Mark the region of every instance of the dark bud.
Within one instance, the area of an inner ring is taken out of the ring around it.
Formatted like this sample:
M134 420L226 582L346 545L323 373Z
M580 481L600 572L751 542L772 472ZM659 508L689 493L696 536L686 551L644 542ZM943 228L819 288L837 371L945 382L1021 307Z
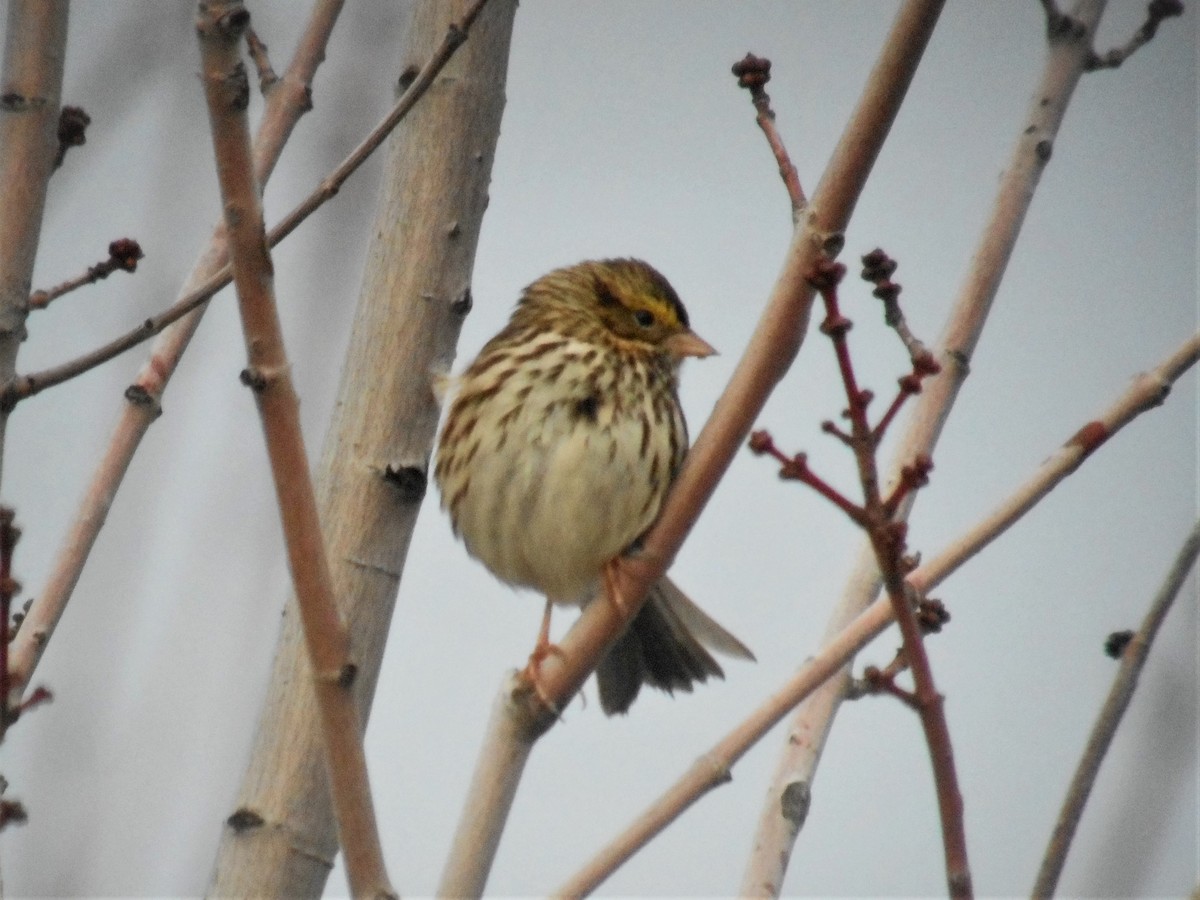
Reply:
M0 800L0 830L11 824L23 824L28 820L28 815L24 807L19 801L5 800Z
M878 282L873 295L886 303L892 303L896 302L902 289L900 284L886 279Z
M852 321L848 318L839 314L836 316L829 316L824 320L820 326L821 332L827 336L832 337L839 337L845 335L852 327Z
M919 601L917 607L917 622L924 634L938 634L950 620L950 614L941 601L931 598Z
M416 79L420 71L419 67L409 64L401 73L398 80L398 89L402 92L408 89Z
M778 476L783 480L798 480L802 481L809 476L809 470L807 464L807 453L798 453L790 459L783 463Z
M1157 22L1167 18L1182 16L1184 10L1184 6L1181 0L1152 0L1148 6L1148 18Z
M57 136L61 146L83 146L86 142L86 130L91 121L90 117L83 108L74 106L63 106L60 113Z
M121 238L110 243L108 250L110 259L115 267L128 272L136 272L138 260L144 258L144 254L137 241L127 238Z
M832 288L839 284L846 272L846 267L842 264L828 258L821 258L816 262L812 271L808 276L808 280L811 285L819 290Z
M738 86L744 88L752 90L762 89L769 81L771 64L770 60L748 53L743 59L733 64L731 71L738 80Z
M243 807L237 810L227 818L226 824L238 833L254 828L261 827L265 822L264 818L256 812L250 809Z
M1104 645L1104 650L1107 655L1114 659L1119 659L1122 655L1125 649L1134 638L1134 632L1130 630L1111 633L1107 638Z
M925 350L913 357L912 361L914 374L922 376L929 376L939 374L941 370L940 365L929 351Z
M882 249L877 248L861 258L863 266L862 277L865 281L876 282L887 280L897 269L898 263L887 255Z
M760 455L769 452L773 445L773 441L771 435L765 430L756 430L750 436L748 442L748 447L753 454Z
M242 7L224 13L213 23L217 31L236 38L247 28L250 22L250 12Z
M240 382L258 394L264 391L267 385L267 381L264 375L257 369L248 367L240 372L239 377Z
M420 502L424 497L427 487L427 476L425 470L416 466L396 466L388 465L384 471L384 480L394 488L402 501L413 503Z
M131 384L124 393L124 396L127 401L136 406L153 406L155 403L155 399L145 387L137 384Z
M466 317L473 307L473 296L469 286L461 292L457 295L451 303L451 310L454 315L461 317Z

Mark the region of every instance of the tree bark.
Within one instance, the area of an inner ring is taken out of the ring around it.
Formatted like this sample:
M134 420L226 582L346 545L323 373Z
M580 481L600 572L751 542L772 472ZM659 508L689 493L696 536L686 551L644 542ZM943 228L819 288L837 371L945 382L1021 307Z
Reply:
M516 4L513 0L491 0L474 25L467 41L388 145L383 191L337 400L318 475L318 499L337 599L351 635L352 657L358 668L355 686L365 728L406 553L427 480L427 464L439 412L433 384L435 373L448 370L463 317L470 308L470 281L503 105L509 45ZM289 599L262 719L234 813L227 819L209 889L213 896L319 896L337 850L307 658L293 602ZM469 4L424 0L414 4L402 51L402 71L418 66Z
M0 384L6 384L15 376L17 352L25 336L25 326L34 264L39 243L48 182L54 168L67 33L68 7L66 0L14 0L8 6L2 74L0 78L0 226ZM0 459L1 463L9 410L0 409Z

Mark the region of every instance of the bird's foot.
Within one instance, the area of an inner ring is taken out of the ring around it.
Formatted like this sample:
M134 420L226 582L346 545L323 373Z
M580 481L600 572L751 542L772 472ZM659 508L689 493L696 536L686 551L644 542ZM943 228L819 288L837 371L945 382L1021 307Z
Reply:
M557 706L543 686L540 677L540 668L543 661L553 654L565 660L565 654L559 646L549 640L549 629L553 603L547 599L537 641L525 667L519 676L528 683L540 701L548 708L557 712Z

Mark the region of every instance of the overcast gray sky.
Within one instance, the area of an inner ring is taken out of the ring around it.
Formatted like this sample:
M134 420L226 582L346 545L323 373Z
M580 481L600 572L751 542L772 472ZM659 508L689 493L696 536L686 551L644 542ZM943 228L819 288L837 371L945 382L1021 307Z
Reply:
M256 410L237 380L244 349L231 296L217 298L169 391L38 675L58 698L9 733L2 769L31 822L4 835L3 873L9 895L193 895L202 891L248 750L288 583ZM459 361L465 361L502 325L521 287L552 267L595 256L640 255L667 274L719 356L687 365L682 398L695 434L731 373L775 279L790 233L788 201L730 64L750 50L774 60L771 93L781 130L811 193L897 8L886 2L523 2L516 20L505 114ZM1118 71L1088 75L1079 87L912 523L911 547L931 555L1007 495L1052 451L1197 328L1197 31L1192 7ZM954 621L930 646L956 746L977 890L989 896L1027 893L1064 790L1116 666L1100 650L1108 632L1136 626L1196 515L1197 377L1189 372L1167 401L1103 448L1026 520L938 590ZM777 481L771 464L740 454L678 560L676 580L757 652L758 664L729 663L726 681L675 699L643 695L625 720L605 720L592 696L534 750L489 887L493 894L543 894L572 872L814 650L860 542L852 525L809 491ZM34 286L56 283L98 259L115 236L137 237L148 254L136 276L119 275L32 318L20 369L36 369L84 350L166 306L219 213L192 23L193 5L125 2L74 4L64 97L93 116L86 147L72 151L53 180ZM408 896L434 890L499 678L530 651L542 604L499 585L454 542L431 490L412 545L367 740L376 801L394 882ZM919 336L936 341L1023 119L1045 53L1041 9L1029 2L950 3L847 235L846 262L880 244L899 260L905 310ZM1165 626L1087 812L1062 884L1065 894L1184 896L1197 882L1197 587L1191 579ZM890 699L847 704L836 723L786 886L792 895L936 895L944 890L939 830L925 745L916 718ZM16 567L29 595L38 592L144 353L138 351L20 408L7 432L4 491L24 530ZM373 162L276 254L277 282L312 455L318 453L357 294L379 174ZM316 107L299 128L267 192L268 218L278 218L343 156L389 107L404 6L387 0L349 2L314 90ZM783 729L776 730L735 769L733 783L708 796L604 887L612 895L724 895L736 892ZM815 331L760 419L786 449L806 449L819 472L849 488L853 462L818 426L842 407L831 351ZM887 397L906 360L865 290L844 290L861 381ZM282 68L300 23L296 3L251 3L256 26ZM1144 3L1112 3L1099 43L1122 43L1141 20ZM888 662L898 639L891 633L864 652L859 664ZM328 893L346 892L340 866Z

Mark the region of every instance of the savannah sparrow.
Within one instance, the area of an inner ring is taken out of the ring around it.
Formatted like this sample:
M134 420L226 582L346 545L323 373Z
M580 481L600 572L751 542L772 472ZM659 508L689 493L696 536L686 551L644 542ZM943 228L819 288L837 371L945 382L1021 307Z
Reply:
M539 590L547 599L542 631L528 670L535 679L538 661L549 652L548 625L552 603L581 605L596 596L613 560L631 550L656 517L687 449L687 429L677 395L677 374L684 356L705 357L716 351L689 329L688 316L674 289L658 271L637 259L590 261L551 272L527 287L506 327L490 341L455 383L456 393L441 431L435 470L443 505L470 552L505 583ZM653 587L649 600L596 669L602 706L607 714L627 711L643 683L671 692L724 672L704 647L752 659L749 651L665 578Z

